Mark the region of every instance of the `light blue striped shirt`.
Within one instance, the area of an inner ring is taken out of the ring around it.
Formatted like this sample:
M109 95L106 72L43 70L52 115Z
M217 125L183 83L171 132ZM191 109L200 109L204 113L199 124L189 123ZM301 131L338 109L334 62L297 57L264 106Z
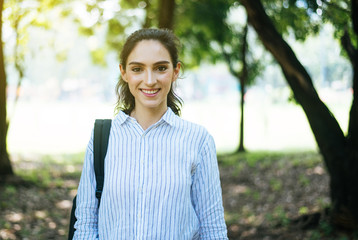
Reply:
M93 133L87 148L83 170L78 189L76 215L77 219L74 239L102 239L106 240L123 239L142 239L151 240L160 239L167 240L171 239L180 240L203 239L227 239L227 232L225 223L219 174L215 146L212 136L202 127L184 120L175 115L169 107L162 119L144 131L135 119L121 112L115 118L112 122L107 153L105 160L105 176L103 192L99 210L97 208L98 204L95 194L96 183L93 165Z

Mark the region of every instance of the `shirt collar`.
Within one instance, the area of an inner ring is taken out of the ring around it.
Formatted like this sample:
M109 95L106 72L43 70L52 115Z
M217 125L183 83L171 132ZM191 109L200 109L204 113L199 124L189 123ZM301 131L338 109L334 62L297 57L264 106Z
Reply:
M174 113L170 107L169 106L167 110L165 113L159 121L160 122L164 121L168 124L172 126L175 126L177 120L177 116ZM126 121L130 119L130 116L123 112L124 111L119 111L118 116L117 114L117 118L118 120L120 125L121 125L126 122Z
M170 107L169 106L166 112L163 116L161 120L165 121L167 123L172 126L174 126L176 122L177 118L177 117L174 113Z
M120 125L121 125L129 119L129 115L128 115L122 111L119 111L119 112L116 118L117 118Z

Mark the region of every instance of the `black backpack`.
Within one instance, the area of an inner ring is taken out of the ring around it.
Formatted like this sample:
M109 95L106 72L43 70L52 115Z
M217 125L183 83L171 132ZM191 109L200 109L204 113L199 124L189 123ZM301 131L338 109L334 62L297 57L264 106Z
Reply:
M111 119L96 119L94 129L94 138L93 142L94 150L94 167L96 179L96 190L95 194L98 201L98 208L100 203L103 186L104 178L104 159L107 151L109 135L111 126ZM74 225L77 220L75 216L76 202L76 197L74 197L70 220L68 240L72 240L75 230Z

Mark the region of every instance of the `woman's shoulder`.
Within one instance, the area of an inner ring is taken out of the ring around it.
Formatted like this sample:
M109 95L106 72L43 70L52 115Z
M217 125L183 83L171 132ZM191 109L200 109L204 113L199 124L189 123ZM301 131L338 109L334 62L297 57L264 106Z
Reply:
M179 120L177 126L179 128L178 130L185 132L186 132L191 135L195 135L202 138L206 138L211 136L207 129L207 128L200 124L193 122L189 120L184 119L180 117L178 117Z
M183 141L195 148L197 149L198 153L202 153L206 154L208 152L212 151L216 151L216 149L215 142L213 137L207 129L207 128L200 124L187 120L180 118L180 126L177 130L182 132L181 136L183 136Z
M198 123L194 122L190 120L185 119L181 117L178 117L179 120L180 118L180 127L190 129L194 129L198 131L207 131L205 127L202 125Z

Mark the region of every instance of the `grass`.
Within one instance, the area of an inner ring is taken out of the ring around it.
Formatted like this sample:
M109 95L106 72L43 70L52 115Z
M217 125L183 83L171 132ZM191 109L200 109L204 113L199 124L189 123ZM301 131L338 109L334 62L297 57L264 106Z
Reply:
M329 205L328 182L328 177L325 172L322 157L315 151L299 152L279 152L259 151L231 154L223 154L218 156L221 173L226 221L228 226L230 239L294 239L305 240L320 234L321 239L329 239L322 229L318 229L318 233L312 230L304 231L299 229L292 229L290 224L292 219L304 214L310 214L325 208Z
M219 154L218 159L219 163L223 166L229 166L233 167L238 171L244 167L242 166L247 164L250 167L254 167L259 165L263 167L269 167L272 163L276 163L280 168L284 168L288 161L292 166L303 166L309 168L317 165L317 164L322 162L322 157L314 151L298 152L292 152L260 151L256 151L254 152L246 152L231 154Z
M70 209L72 205L72 199L75 194L81 172L83 157L83 153L71 155L59 155L53 156L47 155L41 156L37 156L33 159L25 159L21 156L14 157L14 162L16 178L10 179L4 184L0 184L0 211L0 239L66 239Z
M316 168L324 169L320 155L314 152L276 152L260 151L243 153L220 155L218 156L223 192L223 200L227 225L230 239L264 239L265 235L277 240L277 234L287 237L283 239L317 239L330 233L330 228L322 223L316 231L305 232L289 229L290 218L311 212L315 209L327 206L327 189L319 190L317 186L324 186L326 182L325 174L320 172ZM56 155L37 155L30 159L20 155L13 157L17 178L0 185L0 239L66 239L72 200L75 194L80 177L84 153ZM294 233L301 238L294 238ZM313 202L308 197L313 198Z

